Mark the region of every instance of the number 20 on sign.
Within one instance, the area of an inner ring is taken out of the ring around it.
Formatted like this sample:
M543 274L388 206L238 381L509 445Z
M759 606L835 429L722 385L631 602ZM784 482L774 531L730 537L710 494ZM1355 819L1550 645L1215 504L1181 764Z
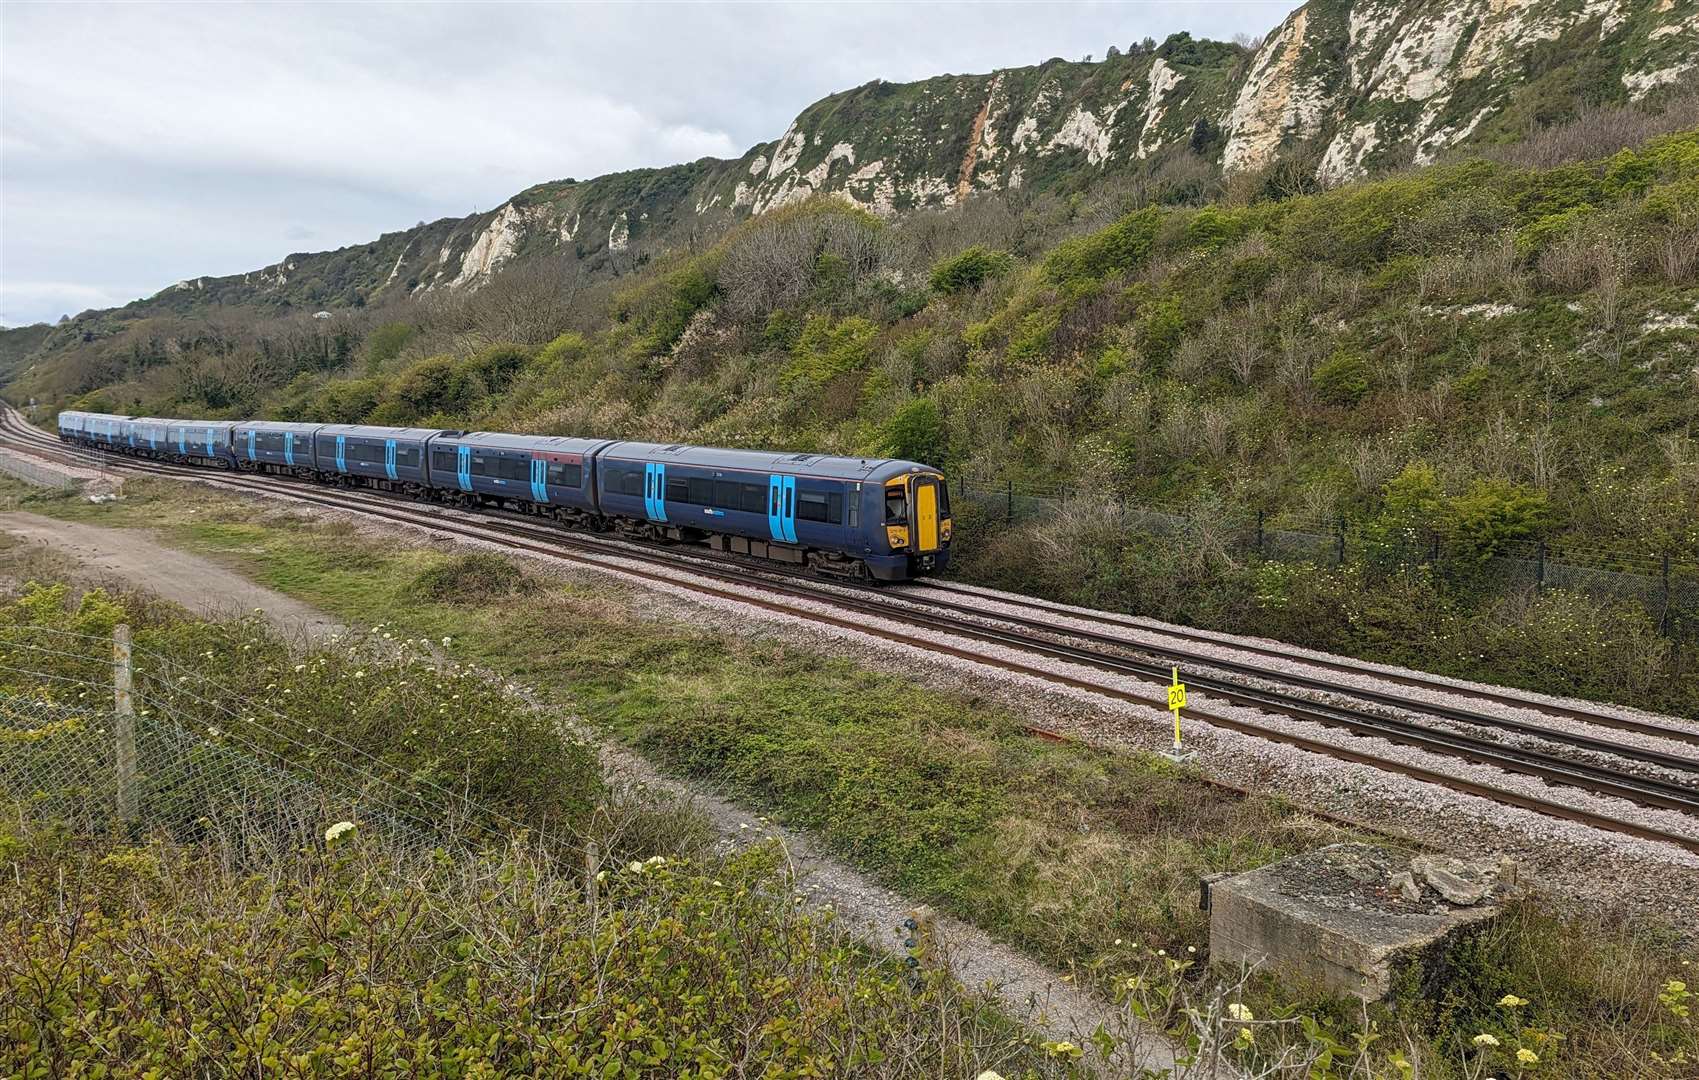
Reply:
M1172 681L1168 688L1168 706L1174 716L1174 740L1172 752L1169 756L1177 761L1187 759L1191 756L1182 750L1181 711L1187 704L1186 687L1178 679L1178 667L1172 669Z

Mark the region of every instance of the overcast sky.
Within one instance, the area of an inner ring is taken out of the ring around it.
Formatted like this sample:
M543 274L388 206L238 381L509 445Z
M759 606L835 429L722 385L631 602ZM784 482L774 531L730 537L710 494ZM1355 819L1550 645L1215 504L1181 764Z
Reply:
M740 153L778 136L801 108L831 92L879 78L898 81L1084 56L1183 29L1220 40L1270 30L1297 0L1260 2L1048 4L273 4L269 5L0 3L0 323L15 325L127 302L185 278L255 270L292 252L331 249L439 217L489 209L535 182Z

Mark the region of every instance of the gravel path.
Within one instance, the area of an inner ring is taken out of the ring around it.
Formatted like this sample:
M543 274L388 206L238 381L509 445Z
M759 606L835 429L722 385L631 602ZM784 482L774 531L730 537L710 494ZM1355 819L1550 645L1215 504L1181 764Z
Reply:
M341 631L341 624L306 604L256 584L209 559L156 543L140 530L106 528L18 511L0 512L0 529L28 542L41 544L73 559L88 571L140 586L195 613L216 617L244 614L259 610L284 631L316 640Z

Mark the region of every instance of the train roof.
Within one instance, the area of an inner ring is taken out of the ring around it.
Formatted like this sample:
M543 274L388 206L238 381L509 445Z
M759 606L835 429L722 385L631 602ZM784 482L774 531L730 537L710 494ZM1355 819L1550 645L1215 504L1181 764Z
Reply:
M173 426L186 426L205 429L229 429L237 425L237 421L221 420L189 419L170 419L163 422Z
M467 432L445 431L441 434L444 440L457 444L496 449L527 450L558 453L589 453L611 444L607 439L589 439L565 436L528 435L488 432Z
M233 422L234 427L258 431L277 432L315 432L326 426L321 424L292 422L283 422L259 420L245 420Z
M331 436L337 435L389 439L421 440L444 433L442 429L435 429L365 425L328 425L321 425L320 434Z
M608 448L607 456L629 461L687 464L707 468L721 468L863 482L880 482L914 472L939 472L931 467L915 462L893 459L843 457L819 454L742 450L672 444L621 442Z

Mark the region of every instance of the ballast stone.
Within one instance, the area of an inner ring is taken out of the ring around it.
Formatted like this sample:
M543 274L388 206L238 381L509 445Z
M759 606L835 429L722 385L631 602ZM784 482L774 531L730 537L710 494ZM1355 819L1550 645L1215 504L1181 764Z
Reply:
M1440 948L1455 931L1494 918L1501 909L1495 898L1512 879L1511 866L1420 855L1414 860L1388 848L1355 843L1331 845L1242 874L1212 878L1207 885L1212 963L1235 967L1265 967L1288 980L1317 984L1330 991L1372 1002L1384 998L1401 963Z

